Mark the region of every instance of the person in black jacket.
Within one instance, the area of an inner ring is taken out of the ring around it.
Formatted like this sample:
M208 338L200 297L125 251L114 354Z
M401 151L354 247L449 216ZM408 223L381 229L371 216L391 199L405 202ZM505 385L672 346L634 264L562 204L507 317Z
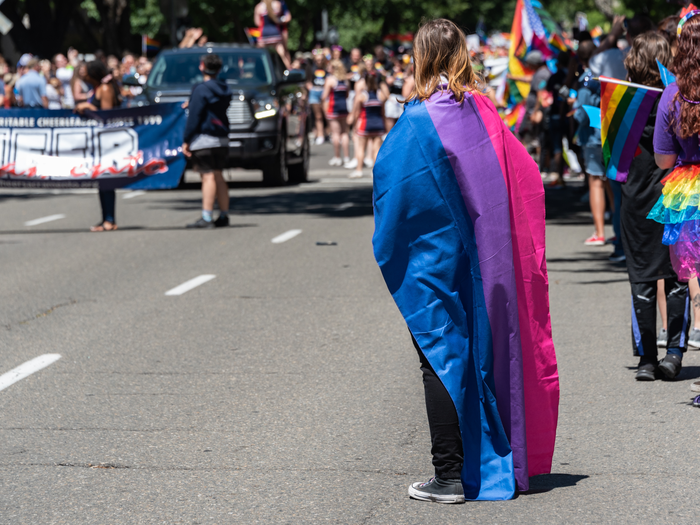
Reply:
M182 149L184 156L192 158L194 169L200 173L202 178L202 217L194 223L188 225L188 228L215 228L229 225L228 211L229 203L228 188L221 171L227 166L229 122L227 112L231 100L232 94L225 82L217 78L222 66L221 58L215 54L207 54L201 59L200 66L204 81L193 88L188 105L189 112L186 124ZM212 217L215 197L219 203L220 214L215 222Z
M673 378L680 373L683 353L687 350L689 319L688 283L680 282L673 269L668 246L662 244L664 225L648 219L647 215L662 194L662 180L670 171L658 167L654 158L653 138L658 106L658 100L649 116L640 141L638 151L630 167L627 182L622 184L621 235L632 292L632 329L633 353L639 357L636 381L652 381L661 377ZM664 38L658 33L648 32L636 37L624 64L632 82L654 87L663 87L656 61L668 67L672 57L670 47ZM662 360L658 359L656 328L657 283L660 278L664 280L668 329L667 354Z

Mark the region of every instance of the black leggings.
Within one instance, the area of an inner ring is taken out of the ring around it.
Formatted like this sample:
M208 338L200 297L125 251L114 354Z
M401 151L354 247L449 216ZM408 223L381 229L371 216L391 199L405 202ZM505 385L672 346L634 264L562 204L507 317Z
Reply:
M453 402L446 389L419 347L417 341L413 337L413 343L419 355L423 376L427 413L431 436L433 461L435 476L441 479L456 479L460 478L463 461L463 449L457 413Z
M632 338L634 355L640 355L640 365L657 362L657 336L656 332L657 308L657 281L631 283L632 299ZM667 304L668 339L667 350L678 349L682 352L686 352L690 318L688 285L672 277L664 281Z

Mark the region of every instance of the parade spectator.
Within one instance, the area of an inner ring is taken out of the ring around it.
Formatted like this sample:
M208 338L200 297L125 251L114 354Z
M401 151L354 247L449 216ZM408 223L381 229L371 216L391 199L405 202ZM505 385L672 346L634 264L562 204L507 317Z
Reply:
M375 71L369 71L358 86L358 93L355 99L352 112L348 118L348 123L351 127L355 123L355 134L357 138L355 145L355 169L348 177L357 178L364 176L362 170L366 152L373 165L376 160L377 155L382 143L382 137L386 132L384 121L384 105L389 96L389 90L385 84L379 82L379 74Z
M56 77L51 77L47 83L46 88L46 96L48 103L47 108L52 110L59 109L63 108L62 104L63 94L63 88L60 82Z
M254 12L254 23L259 28L260 36L258 39L258 46L263 47L270 45L274 47L288 69L291 67L291 57L287 47L287 26L292 19L291 14L285 2L278 0L263 0L256 5Z
M616 16L613 21L611 32L601 39L600 45L594 49L589 61L589 66L595 76L604 76L624 80L628 77L624 64L624 52L618 48L617 43L623 36L625 29L625 16Z
M540 51L535 50L528 53L525 58L526 65L535 70L534 74L522 77L510 76L513 80L526 82L530 82L530 89L525 102L525 115L518 131L520 136L526 143L539 136L543 116L542 112L536 112L536 107L538 104L538 92L546 87L547 82L551 74L545 63L544 57ZM539 149L543 145L539 144Z
M184 155L192 160L193 168L201 174L202 182L202 209L201 218L186 226L190 228L207 229L229 226L229 199L228 188L222 172L227 163L229 143L228 139L229 123L227 114L232 94L226 82L217 78L222 67L222 60L217 54L209 53L204 56L200 63L200 70L203 75L203 82L193 88L188 104L189 111L185 128L182 149ZM215 222L212 218L215 198L218 202L220 213Z
M136 72L135 61L134 56L130 53L125 53L122 59L121 68L122 75L132 75Z
M658 168L654 159L653 137L657 113L658 102L649 116L640 141L638 151L630 166L627 182L621 186L621 239L627 259L627 267L631 288L632 303L633 351L639 358L636 381L654 381L661 372L671 377L677 375L675 356L681 357L686 348L689 321L688 284L680 282L672 267L668 247L662 243L664 229L663 225L647 219L648 214L662 193L662 180L670 170ZM670 47L662 35L653 31L637 36L625 61L625 66L632 82L653 87L663 87L656 59L666 66L670 65L672 58ZM659 363L657 355L657 296L659 279L663 279L667 322L666 344L668 356Z
M54 55L53 63L55 68L55 76L60 82L62 87L63 93L62 105L66 108L74 108L74 103L71 86L71 82L74 72L73 67L69 67L68 61L65 56L61 54Z
M46 95L46 80L40 73L40 65L39 60L35 58L31 58L26 65L27 70L25 74L21 76L16 85L18 95L17 100L19 106L30 108L44 108L48 107L48 101Z
M549 111L549 131L547 135L548 141L547 145L552 156L549 166L549 182L558 186L563 186L564 163L563 154L563 139L567 132L569 125L567 116L569 107L568 100L569 89L566 85L566 81L569 75L568 69L571 57L570 52L560 52L557 58L557 70L547 81L546 89L552 101Z
M88 100L76 104L76 111L83 113L87 111L109 110L120 106L119 89L103 61L99 60L93 60L86 65L86 82L92 87L91 94ZM99 188L99 196L102 213L102 221L90 229L94 232L114 231L118 229L116 222L116 197L115 190Z
M574 105L575 111L574 118L579 123L578 133L585 163L585 172L588 177L589 185L589 202L595 229L594 234L585 240L584 244L591 246L600 246L605 244L605 212L606 204L605 197L606 185L605 170L602 159L602 151L600 130L591 127L588 116L582 106L587 105L595 107L600 107L600 83L595 78L589 67L589 60L596 45L591 41L587 41L580 44L578 50L578 57L585 70L580 80L577 99Z
M49 60L43 59L45 60L40 60L40 72L47 82L54 76L52 64Z
M73 76L71 80L70 88L75 107L79 104L88 100L92 93L92 89L87 80L87 67L85 63L79 63L74 69Z
M314 61L311 84L308 88L309 90L309 103L313 114L315 129L315 144L320 145L324 143L325 139L325 133L324 114L322 104L322 97L326 80L327 72L327 62L325 56L318 50L314 50L313 57Z
M385 281L410 330L421 365L432 447L431 452L435 476L424 482L414 482L407 488L411 499L451 504L471 499L509 499L528 486L528 448L537 443L545 457L531 460L530 468L547 470L551 465L559 390L549 316L544 253L544 192L537 166L504 124L490 100L478 91L478 81L471 67L465 36L454 23L441 19L426 22L414 36L416 85L401 119L385 142L374 169L374 253ZM536 410L536 418L525 420L527 403ZM525 278L515 278L521 265L527 268ZM518 316L519 303L533 309ZM524 384L533 397L523 398Z
M349 112L347 102L348 95L347 74L344 66L341 61L337 60L330 64L331 73L327 75L322 96L326 118L330 121L331 135L334 151L334 157L328 162L332 166L341 166L349 162L349 131L347 119ZM343 156L341 160L341 149Z
M676 55L678 46L677 29L680 18L679 16L674 15L665 18L660 22L657 27L662 36L666 39L670 47L673 56Z
M674 168L664 181L663 193L648 216L664 225L664 243L670 246L671 263L680 280L685 281L697 277L700 266L700 255L698 245L697 221L687 212L700 198L700 192L697 188L700 177L700 148L697 135L700 131L700 86L695 78L700 67L700 57L697 44L700 40L700 11L690 11L679 23L678 50L673 60L672 71L678 80L666 87L659 101L653 141L655 161L659 168L666 170ZM668 353L659 366L667 377L674 377L681 371L683 343L679 352ZM693 402L700 407L700 395Z

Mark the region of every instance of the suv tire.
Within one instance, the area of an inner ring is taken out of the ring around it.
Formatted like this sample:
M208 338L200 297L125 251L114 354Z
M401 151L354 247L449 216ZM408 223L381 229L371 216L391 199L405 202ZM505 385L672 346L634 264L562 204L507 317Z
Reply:
M289 181L295 183L302 183L308 181L308 173L310 161L310 147L308 135L305 135L304 141L299 158L302 161L289 166Z
M280 186L286 184L289 179L289 170L287 165L286 152L286 132L283 128L280 138L278 152L274 155L264 161L262 168L263 172L263 183L267 186Z

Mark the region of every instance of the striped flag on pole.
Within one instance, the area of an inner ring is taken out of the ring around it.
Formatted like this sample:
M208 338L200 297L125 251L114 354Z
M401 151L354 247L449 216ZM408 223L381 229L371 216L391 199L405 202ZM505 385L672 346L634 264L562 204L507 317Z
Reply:
M645 126L654 104L662 91L662 89L626 82L601 76L599 80L601 85L601 137L603 156L603 160L606 166L606 177L619 182L626 182L631 163L635 155Z

